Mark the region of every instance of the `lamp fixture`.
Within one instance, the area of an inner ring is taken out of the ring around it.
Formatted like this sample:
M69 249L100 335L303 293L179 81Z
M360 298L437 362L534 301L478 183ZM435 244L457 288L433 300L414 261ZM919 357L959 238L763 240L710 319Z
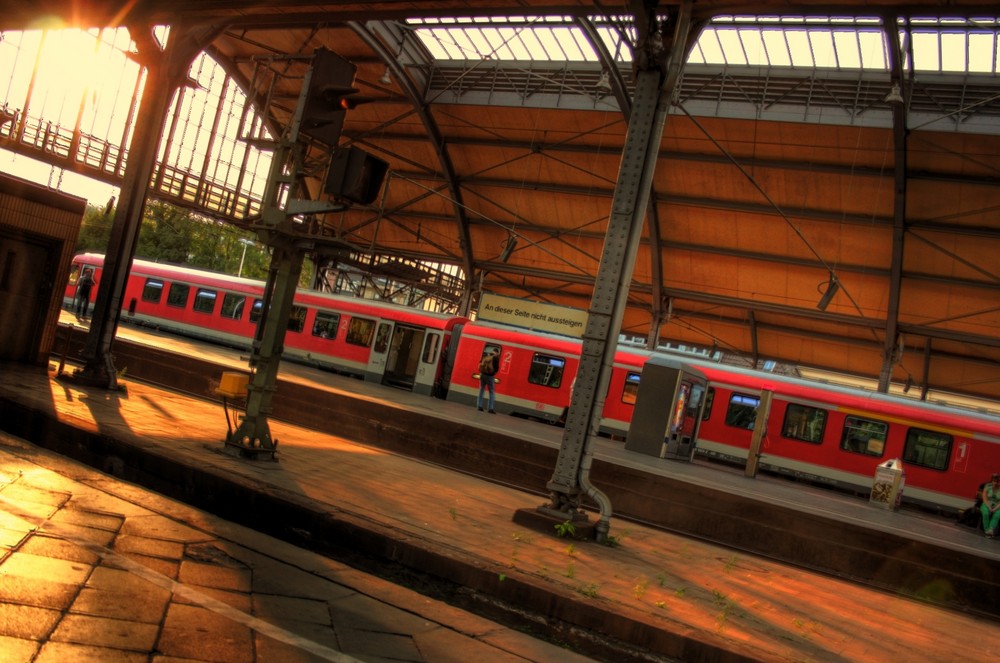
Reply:
M829 304L840 288L838 279L831 270L826 287L819 302L817 304L817 308L821 311L825 311Z
M607 93L611 91L611 86L607 70L602 70L601 74L595 86L597 91L603 93Z
M894 83L891 88L889 93L885 97L884 101L888 103L904 103L904 99L901 93L901 88L898 83Z
M392 85L392 79L390 71L387 65L384 71L383 75L379 79L379 83L386 85Z
M500 256L500 261L506 264L517 244L517 239L514 235L510 235L505 244Z

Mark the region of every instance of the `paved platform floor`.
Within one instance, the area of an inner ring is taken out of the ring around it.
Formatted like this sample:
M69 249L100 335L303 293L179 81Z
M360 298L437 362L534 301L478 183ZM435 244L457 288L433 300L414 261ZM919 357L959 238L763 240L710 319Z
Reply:
M120 661L292 662L331 661L581 661L588 659L309 552L113 478L8 435L0 436L0 662L49 663Z
M244 461L222 453L225 424L220 405L131 382L126 394L114 394L57 380L52 371L3 365L0 395L7 403L4 418L33 411L69 427L123 444L149 458L226 478L260 493L294 500L352 527L361 537L373 533L394 538L411 557L432 560L438 569L449 568L472 592L483 597L528 597L538 618L569 623L598 637L617 637L651 660L864 661L976 661L1000 653L1000 623L951 611L633 523L613 522L614 547L569 540L523 529L511 521L516 510L539 505L537 496L321 433L271 422L280 443L278 463ZM270 613L251 604L244 613L262 620L241 626L257 640L272 636L262 629ZM71 568L56 575L83 590L90 577ZM236 626L214 616L202 626L221 635ZM551 651L526 660L572 660L569 650ZM14 576L0 567L0 584ZM227 549L227 557L247 563ZM401 597L396 607L408 609ZM452 660L445 657L413 660Z

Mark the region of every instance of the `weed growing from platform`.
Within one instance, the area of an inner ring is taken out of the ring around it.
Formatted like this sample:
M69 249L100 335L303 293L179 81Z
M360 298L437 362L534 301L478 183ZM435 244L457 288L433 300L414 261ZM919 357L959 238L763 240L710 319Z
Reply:
M804 632L801 634L804 639L808 640L814 634L820 632L820 625L815 621L806 622L801 619L797 618L793 620L793 625L799 630Z
M571 579L575 577L575 564L571 563L567 565L566 570L564 576Z
M569 519L561 523L554 525L557 535L561 538L570 537L574 537L576 533L576 529L574 524Z
M451 508L450 507L449 512L450 515L453 520L457 520L457 513L455 509L456 508Z
M719 630L723 630L730 616L734 614L741 617L745 614L741 612L737 613L738 609L736 604L730 601L726 595L716 589L712 591L716 606L723 608L716 616L717 625Z
M570 544L568 545L566 550L566 554L571 557L576 557L576 553L575 544Z
M642 598L645 594L647 590L648 586L648 579L641 579L634 587L633 591L636 599L638 600Z
M625 537L629 535L629 530L623 530L622 532L616 535L608 535L602 543L609 547L615 548L620 546Z
M724 566L724 572L729 574L738 561L738 557L734 555L728 558Z
M589 598L596 598L600 586L594 583L591 583L586 586L580 589L580 593Z

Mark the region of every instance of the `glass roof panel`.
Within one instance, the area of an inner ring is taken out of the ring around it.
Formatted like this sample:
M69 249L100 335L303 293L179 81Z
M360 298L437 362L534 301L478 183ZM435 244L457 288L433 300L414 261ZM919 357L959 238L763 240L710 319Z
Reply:
M941 67L943 71L960 72L967 71L967 34L958 34L946 32L941 35Z
M772 66L791 66L791 55L786 35L788 34L782 30L774 29L767 29L762 32L762 37L768 54L769 62Z
M938 33L916 32L913 35L913 49L914 69L922 71L932 71L936 72L941 70L939 37Z
M839 68L860 69L861 65L860 46L857 32L838 30L832 33L832 37L835 50L837 63Z
M995 34L983 33L971 33L969 36L969 71L981 73L994 73L996 64L996 47L997 39Z
M688 62L706 64L887 71L888 49L877 17L769 16L719 16L703 29L690 54ZM412 19L409 23L435 60L476 60L486 58L502 61L540 61L597 62L599 54L570 16ZM899 23L905 40L905 27L912 29L913 64L916 71L998 73L1000 21L997 17L968 18L913 18ZM591 18L604 45L618 63L632 62L630 43L634 38L634 27L626 17L595 17Z
M768 54L762 36L761 31L756 29L749 30L740 30L739 35L742 42L742 49L748 60L749 64L756 65L768 65L769 61Z
M730 29L719 30L717 34L724 56L724 63L728 64L745 65L749 63L741 41L739 35L738 31Z
M862 31L858 33L859 41L859 50L861 58L861 68L868 69L888 70L889 66L885 40L880 32L872 31Z
M805 30L798 29L794 29L786 32L786 38L788 42L792 59L791 65L795 67L812 68L816 66L809 43L808 34Z
M838 66L836 49L834 45L831 33L827 31L811 31L808 33L810 46L813 58L817 67L826 68L835 68Z

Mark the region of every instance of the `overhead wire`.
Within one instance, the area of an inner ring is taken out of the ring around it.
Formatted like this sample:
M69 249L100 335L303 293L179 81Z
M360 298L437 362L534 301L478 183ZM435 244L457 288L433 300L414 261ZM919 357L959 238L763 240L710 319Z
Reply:
M828 272L836 277L836 273L833 268L792 221L776 202L734 156L711 135L698 120L687 111L683 104L675 101L675 104L709 140L740 172L785 222L788 226L802 242L816 259ZM845 287L844 292L862 319L868 320L858 303Z

